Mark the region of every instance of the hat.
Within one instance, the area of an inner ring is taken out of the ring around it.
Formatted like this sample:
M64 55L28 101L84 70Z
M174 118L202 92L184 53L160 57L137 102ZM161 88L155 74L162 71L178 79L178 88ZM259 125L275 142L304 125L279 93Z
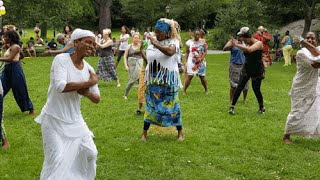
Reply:
M237 34L237 35L241 35L242 37L249 38L252 36L250 32L248 27L242 27Z
M86 37L92 37L94 38L95 36L92 32L88 30L85 30L78 28L76 29L75 29L71 35L71 41L74 42L74 40L75 40Z

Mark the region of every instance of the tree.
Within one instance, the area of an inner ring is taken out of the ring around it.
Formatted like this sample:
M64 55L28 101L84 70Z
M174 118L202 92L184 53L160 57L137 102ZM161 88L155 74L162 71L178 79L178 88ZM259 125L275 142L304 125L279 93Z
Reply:
M111 15L111 8L113 3L112 0L93 0L92 2L95 8L96 13L99 18L99 28L98 28L101 33L104 28L111 28L112 26Z
M266 24L263 17L264 8L262 4L258 1L254 0L235 0L230 4L226 8L220 9L217 15L217 28L212 41L214 41L216 46L215 48L221 49L226 42L229 38L229 36L236 36L236 31L240 29L241 27L245 26L249 27L252 33L254 33L257 27L260 25Z
M83 1L75 0L44 0L40 1L34 0L21 0L17 1L13 0L7 0L6 3L7 14L4 22L11 24L15 24L19 26L35 26L36 22L40 22L42 28L41 33L43 38L46 38L46 32L47 26L55 27L64 25L68 20L89 15L93 17L94 11L93 5L90 0L81 0Z
M310 31L311 23L315 16L315 12L314 11L317 4L318 3L320 3L320 0L300 0L300 1L303 5L303 11L305 23L304 26L303 35Z

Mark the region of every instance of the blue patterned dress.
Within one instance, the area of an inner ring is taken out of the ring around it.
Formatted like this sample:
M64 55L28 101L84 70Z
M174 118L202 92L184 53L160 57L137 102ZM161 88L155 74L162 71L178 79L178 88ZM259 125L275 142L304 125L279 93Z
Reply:
M181 114L179 98L178 93L179 87L181 87L181 82L180 80L176 54L172 56L168 56L164 54L159 50L150 44L146 50L146 54L148 61L146 69L145 78L147 85L145 94L146 104L146 111L144 117L144 121L152 124L165 127L172 126L182 126L181 118ZM179 41L175 39L167 39L158 43L161 45L169 46L174 45L179 49Z

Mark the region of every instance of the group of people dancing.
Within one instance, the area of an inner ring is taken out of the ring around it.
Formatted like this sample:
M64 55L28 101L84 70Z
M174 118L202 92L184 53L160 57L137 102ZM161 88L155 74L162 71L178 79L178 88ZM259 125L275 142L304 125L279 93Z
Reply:
M306 137L320 137L320 115L319 111L320 105L320 81L318 68L320 68L320 50L318 33L313 32L308 32L304 38L296 36L302 49L297 52L297 71L293 79L292 86L290 93L291 101L291 110L287 118L283 139L283 144L293 144L292 135L296 135ZM248 80L251 79L253 90L259 105L258 113L263 114L265 113L265 108L263 102L263 97L260 89L262 81L264 78L265 67L263 61L263 42L258 40L253 37L248 27L243 27L236 32L236 39L231 37L222 50L230 50L231 54L229 64L230 98L230 104L229 113L233 115L235 112L235 105L242 91L245 102L246 100L248 89ZM283 41L284 49L292 44L286 44L285 42L290 41L289 32L287 31ZM289 65L289 61L285 61L285 66Z
M181 141L184 140L182 128L181 108L179 98L179 89L183 87L185 93L193 76L198 74L205 89L205 94L209 94L205 77L206 66L205 59L208 47L204 38L199 36L201 30L195 30L193 39L186 42L187 54L185 65L186 70L185 75L188 79L183 83L180 78L179 65L182 60L181 52L182 44L180 34L180 26L176 21L164 18L160 18L156 23L154 33L147 33L143 42L139 33L132 34L132 44L128 43L128 37L122 34L123 41L129 44L120 49L118 60L114 60L114 54L112 48L113 42L110 29L103 30L101 39L97 40L95 35L90 30L77 29L73 30L69 38L64 34L58 34L57 38L65 46L58 50L50 50L46 53L57 54L53 60L50 72L50 81L47 100L39 115L34 120L41 125L44 153L44 161L40 179L95 179L97 150L93 140L94 135L89 129L81 113L80 102L82 97L88 98L94 103L100 103L100 92L97 84L99 80L114 81L120 86L119 78L116 71L122 55L124 56L124 66L129 78L123 98L127 99L130 89L139 79L137 114L142 114L142 107L145 103L144 122L141 137L142 142L148 139L148 131L151 124L164 127L175 126L178 134L177 139ZM10 33L16 33L11 30L5 37L6 43L10 45L4 58L0 59L11 64L20 63L19 58L20 47L16 43L16 39L12 38ZM97 49L99 49L99 58L98 67L96 72L84 59L92 54ZM21 104L21 111L29 110L30 114L34 113L32 104L25 91L21 91L24 95ZM9 72L5 69L3 73L5 78L1 78L5 96L10 85L17 83L7 83L8 77L17 72ZM6 136L1 136L4 147L6 143ZM1 128L1 135L5 132ZM2 108L2 95L0 100ZM123 28L124 34L127 29ZM12 87L15 93L16 88Z
M135 82L139 82L138 93L138 108L136 112L138 115L142 114L142 107L145 103L144 120L141 137L141 141L146 141L148 137L148 132L151 125L165 127L174 126L177 130L177 139L180 141L184 140L182 121L182 115L179 97L179 89L183 88L183 94L187 95L187 89L195 75L199 76L204 89L204 94L209 94L206 78L206 58L208 46L201 29L195 29L192 38L185 43L186 48L184 82L181 81L178 63L182 62L181 49L183 45L180 35L180 26L176 21L165 18L161 18L156 21L154 33L146 34L143 42L139 33L132 34L132 44L128 43L127 29L122 26L121 42L117 61L114 59L113 42L110 29L103 29L101 39L96 39L95 35L89 30L77 29L73 30L69 37L65 35L59 36L61 41L68 41L62 49L48 52L58 54L53 60L50 72L50 81L47 100L39 115L34 120L41 125L44 153L44 161L40 179L94 179L96 174L96 161L98 152L93 139L94 135L89 129L81 113L80 103L82 97L87 98L93 103L100 103L100 92L98 86L98 80L115 81L118 87L120 86L117 70L122 55L124 60L124 66L129 78L123 97L126 100ZM311 137L319 135L319 115L317 111L320 105L320 87L318 69L320 65L320 50L316 33L309 32L304 39L300 37L300 44L304 47L297 54L297 73L294 79L291 92L291 111L288 117L283 140L284 144L292 144L291 135L299 135ZM229 114L235 114L235 106L242 91L246 102L249 78L251 80L253 90L259 105L258 113L264 114L265 110L261 88L262 81L265 77L264 50L264 43L256 39L248 27L242 27L235 34L236 38L231 37L223 49L231 51L229 67L230 91L230 103ZM34 114L33 106L27 92L26 80L21 67L19 56L22 48L18 45L19 35L13 30L5 33L6 52L0 60L5 62L1 78L2 85L0 89L0 123L2 119L3 98L9 90L13 89L14 96L21 110ZM97 48L99 49L99 58L98 67L96 71L85 61ZM9 144L1 125L0 136L3 148L8 148ZM72 52L66 53L64 52L72 48Z

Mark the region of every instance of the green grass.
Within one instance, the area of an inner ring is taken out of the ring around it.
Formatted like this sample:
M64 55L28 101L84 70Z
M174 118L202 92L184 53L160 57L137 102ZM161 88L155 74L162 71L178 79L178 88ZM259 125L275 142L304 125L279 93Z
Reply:
M82 102L82 113L89 127L95 133L95 142L99 151L97 165L97 179L224 179L319 179L320 153L319 140L294 137L295 145L282 145L282 137L287 114L290 110L290 99L288 95L296 66L282 67L282 63L276 63L268 69L266 78L263 82L262 87L266 109L266 115L257 115L258 105L251 89L249 91L248 104L243 104L241 98L236 107L236 113L233 117L227 113L229 105L228 55L207 55L207 76L210 94L206 96L198 78L194 78L186 96L181 96L185 141L177 142L175 128L161 128L152 126L149 132L149 140L144 143L139 140L143 124L143 116L134 115L137 105L137 88L132 89L126 102L122 97L128 79L121 60L119 72L120 79L122 86L116 89L114 82L99 82L102 99L99 105L91 104L86 98ZM11 92L5 97L4 106L4 122L11 147L8 151L0 150L0 179L39 179L43 161L43 153L40 126L32 120L35 118L20 112ZM23 66L27 81L30 96L38 115L46 100L50 68L53 57L37 58L25 59ZM97 58L88 58L88 62L95 68L97 65Z

